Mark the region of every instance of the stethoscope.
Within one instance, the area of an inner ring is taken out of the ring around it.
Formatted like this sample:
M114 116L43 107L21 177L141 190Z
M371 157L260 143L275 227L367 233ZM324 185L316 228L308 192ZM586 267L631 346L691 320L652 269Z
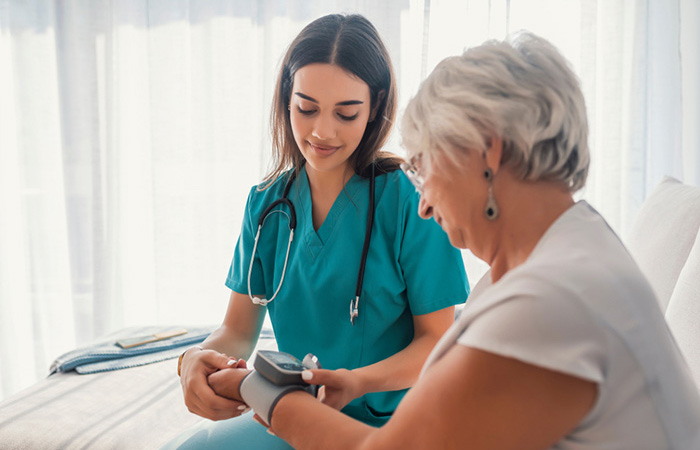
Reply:
M290 251L296 225L296 214L294 206L287 196L296 177L296 171L291 171L291 175L285 186L282 197L270 204L262 213L258 221L258 228L254 241L254 245L248 272L248 293L251 300L254 304L265 306L274 300L277 296L284 280ZM273 296L269 299L253 297L251 290L251 276L255 254L261 230L267 217L273 213L281 213L286 215L288 219L290 232L287 250L285 256L285 260L279 284ZM373 225L374 215L374 204L375 170L374 164L372 163L369 193L369 207L364 241L356 288L355 297L350 300L350 321L352 325L359 312L359 301L362 288L365 269ZM289 211L289 214L280 209L272 210L279 205L286 205Z

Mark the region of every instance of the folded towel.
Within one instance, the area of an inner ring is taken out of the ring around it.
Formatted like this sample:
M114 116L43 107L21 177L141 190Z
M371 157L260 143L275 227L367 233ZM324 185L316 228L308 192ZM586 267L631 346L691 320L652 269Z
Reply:
M216 326L190 328L184 326L189 332L170 338L130 348L121 348L115 343L119 339L140 336L162 332L167 329L163 327L140 327L119 331L114 337L97 344L79 348L66 353L57 358L51 365L50 374L75 370L79 373L84 374L137 366L160 361L177 357L186 349L205 340Z
M148 353L135 356L125 357L93 363L78 365L74 370L80 374L88 374L123 369L145 365L179 357L179 355L191 347L190 343L186 345L160 351L153 353Z

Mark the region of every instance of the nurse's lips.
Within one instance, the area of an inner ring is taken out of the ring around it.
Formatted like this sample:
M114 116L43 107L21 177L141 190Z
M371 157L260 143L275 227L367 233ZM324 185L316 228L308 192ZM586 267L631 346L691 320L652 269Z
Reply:
M334 153L339 147L328 146L324 145L315 144L307 141L307 142L312 149L316 152L320 154L327 155Z

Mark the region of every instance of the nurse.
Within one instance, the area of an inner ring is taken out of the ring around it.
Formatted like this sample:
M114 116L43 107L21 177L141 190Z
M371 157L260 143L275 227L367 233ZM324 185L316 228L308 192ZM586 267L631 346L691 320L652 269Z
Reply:
M198 348L189 349L180 359L181 381L188 410L216 422L205 422L171 442L167 448L289 448L285 442L269 434L247 414L247 405L216 395L207 382L208 375L230 366L230 361L248 359L255 345L267 310L273 326L279 349L302 359L309 351L318 356L324 368L336 370L336 381L323 387L319 395L323 402L362 422L375 426L386 424L405 392L414 383L429 352L454 319L454 305L464 302L469 292L461 256L434 221L423 221L416 213L420 196L399 167L402 159L381 150L388 137L396 111L396 87L389 55L373 25L360 15L329 15L312 22L297 36L286 53L276 87L272 111L274 170L249 193L243 225L226 282L232 292L223 324ZM368 215L374 214L356 318L351 315L367 231ZM255 246L259 219L268 206L283 197L285 190L296 214L285 204L278 204L266 218ZM295 235L290 245L290 220L296 219ZM372 178L374 182L373 202L369 202Z

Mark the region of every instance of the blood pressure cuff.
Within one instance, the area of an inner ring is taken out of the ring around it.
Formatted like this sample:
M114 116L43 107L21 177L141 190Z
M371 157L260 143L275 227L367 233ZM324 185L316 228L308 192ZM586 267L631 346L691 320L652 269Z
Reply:
M311 393L314 386L308 385L300 385L296 384L283 386L276 385L266 379L256 371L251 371L241 382L239 389L242 400L253 409L257 415L261 417L269 427L271 420L272 412L279 400L285 395L294 391L305 391Z

